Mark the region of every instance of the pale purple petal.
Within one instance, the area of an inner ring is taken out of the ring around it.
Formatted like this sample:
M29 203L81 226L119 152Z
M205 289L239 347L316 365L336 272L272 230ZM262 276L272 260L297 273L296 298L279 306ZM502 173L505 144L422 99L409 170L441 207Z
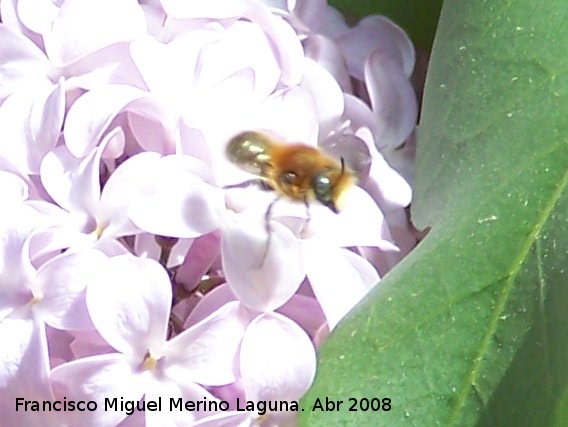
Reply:
M204 181L202 177L205 173L200 162L196 159L189 156L176 155L169 159L164 157L161 161L154 161L151 168L146 169L147 178L141 190L136 196L128 208L129 217L137 227L150 233L172 237L193 238L209 233L219 227L220 221L218 210L222 208L222 191ZM137 156L149 156L151 153L144 153Z
M194 382L205 385L224 385L236 381L233 371L233 363L244 331L250 320L250 314L235 301L227 304L202 321L166 343L163 348L164 356L167 364L166 373L170 378L178 382Z
M219 40L219 33L209 28L205 28L192 31L178 37L169 43L164 44L152 37L141 38L133 42L129 48L133 59L148 88L166 104L172 106L173 111L180 111L183 105L189 102L195 83L195 75L198 58L203 46Z
M242 341L240 355L240 371L247 399L255 401L262 400L298 400L309 388L314 378L316 367L316 357L315 350L308 336L299 326L289 319L276 313L266 313L255 318L247 328Z
M69 241L74 242L80 240L75 238L66 228L66 222L69 221L69 215L57 206L51 203L38 200L29 200L25 202L26 210L33 216L28 219L36 218L35 219L33 236L30 236L29 242L29 251L26 255L29 259L34 260L44 257L52 253L61 253L61 250L69 247ZM23 217L20 218L24 224L26 220L26 212L22 211ZM75 235L78 232L74 231Z
M31 84L35 85L39 83L50 84L48 79L49 63L43 52L26 37L5 25L0 25L0 39L2 42L0 45L0 76L2 76L2 83L0 86L0 101L12 93L19 85L26 86ZM2 1L2 5L8 2Z
M0 321L7 316L16 308L28 303L32 297L29 286L34 274L29 255L24 244L36 226L41 225L42 217L36 210L22 203L5 204L0 211Z
M406 78L411 75L415 64L415 52L413 44L407 34L393 22L384 16L374 15L363 19L353 28L344 34L337 40L345 55L350 73L359 80L363 80L364 74L364 65L372 52L376 52L388 56L399 65Z
M273 14L266 8L253 3L247 10L244 17L261 26L271 40L275 50L275 54L279 61L282 73L279 80L285 85L292 87L298 85L302 77L304 69L304 52L299 38L293 28L282 18Z
M274 13L278 15L284 13L286 13L290 11L289 6L289 2L286 0L256 0L257 2L262 4L264 5L270 10Z
M66 144L70 152L77 157L84 157L100 142L105 132L118 113L122 111L129 103L142 98L149 97L149 94L131 86L115 84L111 84L96 88L83 95L74 102L67 115L64 130Z
M74 359L79 359L87 357L105 354L116 353L116 350L111 347L98 332L95 328L91 330L79 331L71 331L76 338L70 343L69 347L74 356Z
M367 103L351 94L345 93L345 112L343 118L344 121L349 121L351 130L364 141L368 143L369 147L374 145L374 137L377 133L378 128L373 113ZM365 130L371 134L370 138L364 138L359 135L362 130Z
M344 92L350 93L352 90L351 78L347 70L343 54L336 43L321 35L313 34L308 37L304 42L305 55L318 63L331 73Z
M227 221L222 231L222 256L223 266L227 280L236 296L244 305L255 310L264 311L271 311L283 305L297 290L305 275L299 241L289 228L276 221L270 221L271 237L269 243L265 223L261 218L248 217L243 214Z
M68 76L67 81L68 88L78 88L90 90L109 84L123 84L139 88L144 90L146 87L130 55L130 42L120 42L86 55L75 62L65 67L65 76Z
M222 284L209 292L201 298L192 310L185 323L183 328L188 328L201 321L226 304L232 301L236 301L237 299L230 287L226 284Z
M303 252L306 263L307 274L314 292L326 316L329 327L333 329L342 317L359 302L363 297L379 280L378 274L368 261L348 250L335 248L314 241L303 245Z
M386 161L381 154L373 148L371 150L372 157L371 170L370 168L368 179L362 182L362 186L371 196L385 214L393 211L397 211L409 205L412 197L412 189L406 180L391 167Z
M92 248L99 250L105 254L112 257L129 253L131 253L127 247L120 241L115 239L103 239L95 242Z
M326 15L328 6L326 0L297 0L293 12L311 31L318 31L326 22L321 18Z
M145 425L146 413L142 411L135 411L133 414L128 416L117 425L117 427L139 427Z
M354 187L348 196L344 207L339 214L335 214L323 206L312 206L310 210L312 219L304 232L306 236L315 235L335 246L347 247L354 246L376 246L388 250L396 250L396 246L389 240L390 236L384 233L384 221L383 213L367 192L358 187Z
M247 2L240 0L210 0L206 2L191 2L172 0L159 0L164 10L170 17L182 19L187 18L197 18L224 19L237 17L241 15L245 8Z
M33 84L28 87L20 89L12 94L0 107L0 154L14 164L22 171L30 173L38 173L40 163L47 152L53 148L59 136L63 120L65 103L63 82L57 85L47 84Z
M0 2L0 15L2 18L2 23L7 27L9 27L14 30L23 30L23 26L17 16L17 12L16 8L17 4L17 0L5 0Z
M317 119L317 111L315 103L309 92L299 87L293 87L288 90L276 93L265 101L258 109L259 118L258 119L262 126L256 128L272 130L275 134L280 135L285 139L289 141L297 141L313 145L317 145L319 129Z
M400 248L400 253L399 255L400 259L416 246L417 242L417 237L416 232L411 223L409 223L407 210L400 209L399 210L393 211L386 214L386 219L392 236L394 240Z
M191 424L191 427L253 427L258 426L255 415L245 411L230 411L216 414L203 418Z
M48 379L49 365L47 344L43 324L32 319L22 319L18 320L8 318L0 322L0 342L2 342L2 349L0 353L0 412L2 416L2 425L7 427L38 426L46 427L56 425L62 425L62 418L58 413L25 411L21 407L16 412L16 398L21 397L27 400L36 400L40 401L53 399Z
M0 352L0 390L9 390L17 396L24 396L28 394L49 397L51 393L47 380L48 376L49 366L45 328L42 322L34 319L14 319L8 318L0 322L0 337L2 344L2 352Z
M135 369L122 354L109 354L108 355L96 356L66 363L54 368L51 374L56 398L63 400L63 396L70 400L94 400L97 404L97 411L70 412L66 414L73 420L72 425L77 425L93 427L112 427L126 417L126 413L119 410L105 410L104 398L116 399L119 405L121 399L137 401L142 398L144 391L144 384L142 376L136 374Z
M14 173L2 170L0 170L0 199L4 201L4 203L21 202L25 201L29 195L28 191L29 189L28 182L20 176Z
M151 349L159 349L165 339L171 299L171 287L167 273L159 263L149 259L137 258L131 255L125 255L110 258L99 272L91 278L87 291L87 305L93 322L101 335L116 349L120 352L142 357Z
M302 327L312 340L314 340L317 333L321 327L327 321L321 307L315 298L296 294L284 305L277 310L277 312L289 318Z
M318 330L314 339L314 344L318 350L321 347L329 335L330 333L329 327L328 327L327 323L323 325L322 325L319 330Z
M213 401L217 399L214 396L202 387L191 382L157 380L148 385L145 397L146 402L151 401L157 401L161 398L163 405L161 411L146 411L145 416L145 427L158 427L167 426L184 427L190 425L198 417L208 413L208 411L194 411L180 410L179 407L170 411L170 400L176 401L181 398L182 405L189 401L194 402L208 400Z
M200 130L196 129L193 125L189 125L183 122L178 123L179 137L179 142L177 150L179 154L187 154L198 158L206 164L210 165L211 163L210 148L203 135Z
M382 150L382 154L391 166L395 170L411 185L413 185L415 178L415 168L416 152L417 148L416 143L416 128L414 131L401 146L395 148L391 147Z
M138 2L131 0L66 0L62 5L57 17L53 22L50 32L44 34L46 49L51 60L55 65L61 67L71 63L92 52L121 41L129 41L146 34L146 25L144 13ZM70 33L74 37L69 37Z
M197 238L186 253L184 261L179 267L176 272L175 279L177 283L183 286L185 290L190 291L194 289L199 284L203 277L220 254L220 233L216 231Z
M88 250L92 247L95 239L92 235L82 233L73 217L65 212L62 214L56 211L55 216L49 218L54 220L54 225L48 229L36 231L30 241L30 248L29 255L32 260L41 259L46 260L61 253L63 251L72 247L74 251ZM104 253L108 253L107 252L100 250Z
M159 0L152 0L148 1L144 1L140 2L141 6L144 11L146 17L148 33L153 36L160 40L159 35L163 29L168 20L166 18L166 14Z
M56 329L46 324L46 337L49 344L49 359L51 368L74 359L75 359L73 352L71 351L70 344L74 341L74 337L67 331Z
M374 115L378 124L378 131L374 138L378 147L397 147L402 144L415 128L417 119L418 110L416 94L410 82L403 72L402 68L398 62L388 55L380 51L374 51L365 63L365 78Z
M100 201L96 208L95 213L96 223L103 228L100 238L111 238L139 233L140 229L132 222L128 211L129 207L138 197L140 193L144 191L144 187L152 170L159 162L160 156L154 152L143 152L130 158L120 165L112 174L106 183L101 195Z
M40 174L42 183L52 199L62 208L76 215L82 215L85 222L92 216L99 201L100 195L99 169L101 150L93 149L89 155L81 159L74 157L65 146L59 146L46 155L41 165Z
M345 19L341 12L332 6L328 6L323 14L320 18L319 28L318 32L327 37L334 40L337 39L350 30L345 21ZM299 0L305 3L311 2L314 0Z
M132 134L140 148L145 151L153 151L158 152L164 155L176 153L178 141L178 116L170 110L172 109L156 98L152 97L136 99L128 105L128 125Z
M280 57L273 53L271 44L260 27L250 22L242 21L237 21L228 29L222 33L220 40L205 47L200 54L197 64L196 84L205 88L211 87L245 69L252 69L254 77L254 93L260 100L269 95L275 88L282 73L277 61ZM219 67L220 62L224 65Z
M29 29L39 34L44 33L50 29L53 21L57 16L59 12L59 8L53 0L17 0L17 8L18 16L22 23Z
M314 61L306 57L305 64L305 72L300 86L304 88L310 92L314 99L319 125L320 123L320 134L325 135L335 129L340 118L344 111L344 97L341 88L333 76L323 67Z
M105 257L101 252L93 250L72 254L65 253L49 261L38 270L36 286L43 294L41 301L36 305L36 309L40 316L50 325L59 329L89 329L93 327L87 308L85 298L85 290L89 279L101 268L105 267L104 263Z
M141 257L159 260L162 248L158 244L156 241L156 236L148 233L136 234L133 254ZM171 250L166 266L169 268L175 267L181 265L187 253L194 243L194 239L179 239ZM176 273L176 283L178 280L179 268Z

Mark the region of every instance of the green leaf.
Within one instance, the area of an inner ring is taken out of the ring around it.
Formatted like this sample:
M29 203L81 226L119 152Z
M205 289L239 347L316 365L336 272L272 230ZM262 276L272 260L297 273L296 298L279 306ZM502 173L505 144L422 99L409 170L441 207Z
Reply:
M419 227L432 226L429 236L385 278L336 330L321 350L316 384L302 401L301 421L304 426L479 426L568 426L568 54L568 9L564 0L537 0L499 1L470 0L444 2L427 82L419 138L418 166L412 216ZM392 410L349 412L344 402L339 411L311 411L315 400L391 398Z
M407 31L410 36L416 45L429 51L433 40L440 11L442 0L359 0L355 1L343 0L332 0L328 3L353 16L359 18L373 14L379 14L387 16Z

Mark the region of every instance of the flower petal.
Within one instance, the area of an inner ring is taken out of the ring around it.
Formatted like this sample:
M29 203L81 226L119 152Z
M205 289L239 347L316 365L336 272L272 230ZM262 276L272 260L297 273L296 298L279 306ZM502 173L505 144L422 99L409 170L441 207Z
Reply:
M173 18L183 19L192 18L223 19L238 17L243 11L247 3L241 0L210 0L206 2L188 2L173 0L159 0L166 14Z
M0 322L14 310L28 303L32 296L29 289L30 283L34 274L26 241L36 227L42 224L43 218L34 208L22 203L6 203L0 211Z
M338 39L338 43L345 53L348 68L352 75L359 80L363 80L365 63L372 52L379 52L387 55L395 61L400 67L406 78L410 77L413 71L415 63L415 51L412 42L406 33L402 29L389 19L383 16L375 15L371 15L361 20L358 24L343 35Z
M307 57L305 63L305 72L300 86L307 89L313 96L318 116L318 121L320 125L320 134L325 135L335 129L344 110L344 100L343 93L338 83L332 75L325 68Z
M191 424L191 427L253 427L258 426L255 415L242 410L240 411L232 411L219 413L205 417Z
M265 313L253 320L245 332L241 346L240 357L240 370L247 399L256 401L263 400L297 400L308 390L315 376L316 364L315 350L308 336L299 326L289 319L277 313Z
M352 92L351 78L347 70L343 54L337 44L331 40L319 34L312 34L303 41L306 57L312 59L322 66L329 72L330 72L340 86L343 92L350 93Z
M222 231L222 262L227 280L233 291L240 301L249 308L260 311L271 311L283 305L297 290L305 275L299 241L289 228L276 221L270 221L270 241L266 229L266 225L262 219L242 214L236 216L234 221L227 221Z
M296 294L284 305L277 310L278 313L292 320L304 329L313 341L321 327L326 321L325 316L318 302L315 298Z
M160 154L153 152L143 152L127 159L112 174L106 183L101 195L100 201L96 208L95 215L97 225L103 228L100 238L112 238L139 233L140 229L131 221L128 210L130 206L144 190L144 186L153 167L159 164Z
M92 321L101 335L118 351L142 357L150 350L159 350L165 339L171 299L171 286L166 271L156 261L135 257L131 255L122 255L108 259L104 267L92 278L87 289L87 304Z
M64 83L56 84L32 84L13 93L0 107L0 154L23 171L30 173L37 173L42 159L55 145L63 122L65 101Z
M156 241L156 236L148 233L137 234L134 246L134 254L141 257L159 260L162 248ZM182 263L187 253L194 243L194 239L179 239L172 248L168 259L166 267L169 268L180 266ZM179 271L179 268L176 272L176 282L180 282L177 279Z
M104 133L116 115L130 103L136 100L148 97L148 93L131 86L116 84L109 84L92 90L83 95L74 102L67 115L64 128L65 142L70 152L76 157L81 158L87 155L92 149L98 145Z
M333 248L328 245L319 243L315 240L303 245L303 251L306 262L307 275L313 290L325 314L330 329L334 328L340 319L344 317L379 280L378 274L368 261L346 249Z
M401 145L415 128L417 119L418 109L416 94L411 84L399 63L389 55L379 51L374 51L365 63L365 78L374 115L378 124L378 131L374 138L378 147L397 147Z
M47 154L43 159L40 170L41 181L49 195L60 207L76 215L81 215L85 222L93 214L100 197L99 166L101 151L95 149L87 156L81 159L74 157L65 146L59 146Z
M181 383L194 382L205 385L224 385L236 381L233 371L233 363L244 331L250 320L250 315L248 311L243 309L238 302L230 302L199 323L167 342L164 346L163 351L167 365L166 374L172 379Z
M148 388L145 395L146 402L160 400L168 403L161 411L147 411L145 414L145 427L160 427L164 426L181 427L192 425L194 420L210 412L205 410L193 411L174 409L170 410L172 401L177 403L181 399L182 405L187 401L195 402L208 400L213 401L218 399L201 386L191 382L155 380Z
M186 253L184 261L177 269L175 279L177 283L183 285L184 289L188 291L192 291L198 285L213 263L217 259L220 254L220 232L212 232L197 238Z
M104 265L105 257L101 252L94 250L89 250L78 253L65 253L47 262L38 269L36 286L43 292L43 298L35 307L49 325L59 329L72 329L77 330L94 328L85 303L85 291L88 280Z
M13 93L16 88L28 86L33 82L34 85L43 82L46 84L50 83L47 77L49 69L49 63L43 52L26 37L10 28L8 25L0 25L0 40L2 40L2 44L0 44L0 76L2 76L2 83L0 86L0 100Z
M226 304L232 301L237 301L230 287L226 283L216 287L203 296L191 311L184 324L184 328L188 328L198 323Z
M382 212L377 205L365 191L358 187L354 187L349 193L347 202L339 214L332 213L329 209L315 205L310 207L311 219L304 233L308 235L314 235L329 242L333 246L349 247L354 246L375 246L391 250L396 250L396 246L391 242Z
M59 7L52 0L17 0L17 8L18 16L24 25L32 31L36 33L41 34L49 30L54 20L57 16L59 12Z
M97 411L66 412L70 419L70 425L76 425L98 427L113 427L126 417L126 413L120 410L121 399L137 401L141 399L145 390L142 376L136 374L135 369L126 359L123 355L117 353L90 357L62 364L52 370L51 375L56 396L60 401L64 398L71 400L95 401L97 405ZM115 410L105 410L105 398L116 402Z
M121 41L129 41L146 34L146 23L144 13L138 2L131 0L65 0L60 9L57 18L53 21L50 32L44 34L46 50L54 66L62 67L100 49ZM100 31L102 25L105 31ZM73 33L72 39L68 36Z
M201 178L205 174L201 162L190 156L177 155L166 157L153 164L153 168L146 169L146 178L143 189L136 196L128 208L128 214L130 218L140 229L152 233L171 237L188 238L194 238L209 233L219 227L220 221L216 207L222 203L222 191L210 185ZM150 154L144 153L136 157Z
M2 342L2 348L0 352L0 409L2 416L2 425L7 427L30 426L45 427L53 425L64 425L60 414L49 412L40 412L26 411L16 406L16 397L23 397L27 400L35 400L40 401L53 399L48 379L49 365L48 352L43 323L30 319L12 319L8 318L0 322L0 342Z
M24 202L29 196L28 190L29 192L28 182L26 182L24 178L14 173L2 170L0 170L0 199L4 201L15 202Z
M373 147L371 151L372 160L371 167L368 178L362 182L362 187L368 192L378 205L386 216L391 212L400 210L410 204L412 196L412 189L406 180L391 167L380 153Z

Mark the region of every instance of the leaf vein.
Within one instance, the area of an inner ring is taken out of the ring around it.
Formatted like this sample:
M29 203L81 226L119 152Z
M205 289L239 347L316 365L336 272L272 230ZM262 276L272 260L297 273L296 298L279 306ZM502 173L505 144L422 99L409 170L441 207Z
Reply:
M566 170L564 176L546 204L532 231L528 235L517 256L512 263L513 267L511 273L505 281L503 290L496 306L489 324L487 332L482 341L478 354L473 359L471 368L467 376L463 386L456 400L448 425L456 425L460 410L463 408L467 396L476 379L483 356L486 352L492 338L496 332L498 326L499 318L503 312L509 296L512 291L515 280L520 270L521 265L528 255L531 248L538 239L540 233L556 204L562 195L568 184L568 170Z

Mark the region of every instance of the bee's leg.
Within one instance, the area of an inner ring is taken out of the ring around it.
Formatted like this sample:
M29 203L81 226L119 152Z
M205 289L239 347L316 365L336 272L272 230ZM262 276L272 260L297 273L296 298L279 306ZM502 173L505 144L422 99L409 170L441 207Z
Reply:
M259 269L263 265L267 255L271 241L271 231L269 222L271 215L272 209L275 203L280 200L280 196L278 196L269 204L266 211L264 216L265 222L265 227L267 235L267 240L263 255L259 265Z
M221 187L224 189L245 188L251 186L255 186L264 191L273 191L274 189L267 180L260 178L254 178L241 182L242 183L228 185Z
M254 185L258 186L262 188L265 185L263 180L259 178L255 178L240 182L242 183L227 185L222 187L223 189L244 188Z
M300 235L303 235L304 232L308 226L311 220L311 214L307 197L306 195L303 200L306 210L306 219L300 231Z

